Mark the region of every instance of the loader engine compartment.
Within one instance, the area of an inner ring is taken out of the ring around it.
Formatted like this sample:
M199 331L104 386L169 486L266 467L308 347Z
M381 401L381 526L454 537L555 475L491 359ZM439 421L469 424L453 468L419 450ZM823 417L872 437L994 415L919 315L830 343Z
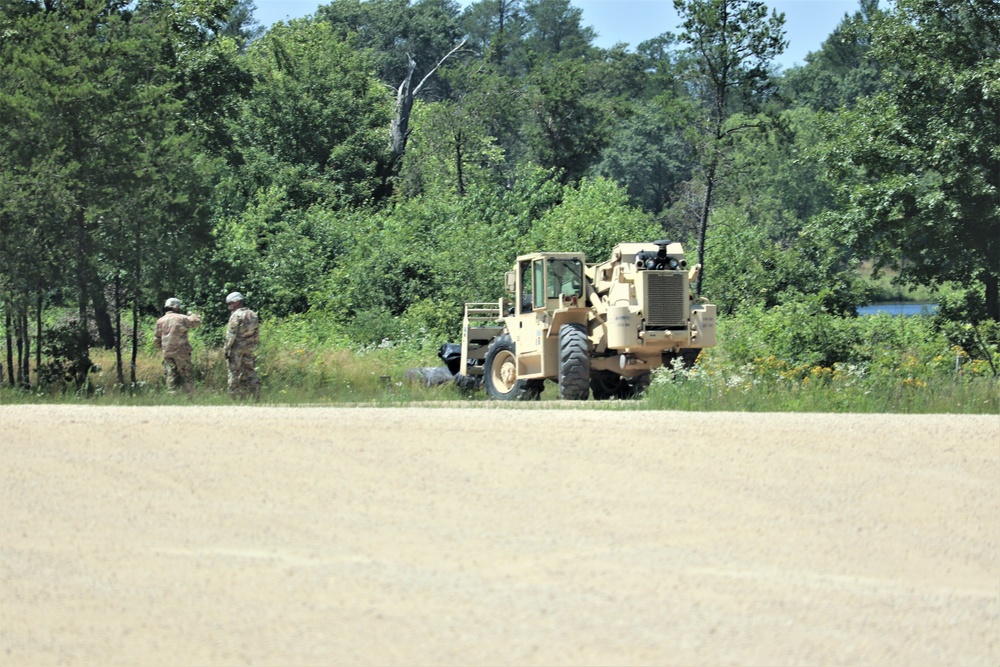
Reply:
M645 324L648 329L682 329L687 327L689 301L685 276L682 272L645 273L640 283L643 292L642 301L645 305Z
M689 296L685 270L687 263L683 256L672 256L667 253L667 247L672 243L668 240L654 241L657 250L640 250L635 254L636 280L636 288L640 302L644 304L643 313L645 327L652 330L685 329L688 325Z

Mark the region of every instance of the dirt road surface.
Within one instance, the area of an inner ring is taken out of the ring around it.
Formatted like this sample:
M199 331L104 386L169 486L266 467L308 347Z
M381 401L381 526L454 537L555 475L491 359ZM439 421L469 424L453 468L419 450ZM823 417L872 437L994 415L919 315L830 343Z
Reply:
M993 416L898 416L734 414L458 407L361 408L0 406L0 665L58 665L978 665L1000 665L1000 418Z

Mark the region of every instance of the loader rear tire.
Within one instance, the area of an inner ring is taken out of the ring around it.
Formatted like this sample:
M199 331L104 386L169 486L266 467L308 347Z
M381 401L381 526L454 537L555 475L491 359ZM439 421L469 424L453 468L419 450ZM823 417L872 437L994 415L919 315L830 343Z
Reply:
M622 399L631 399L641 397L651 383L651 374L647 373L630 378L623 377L616 373L606 370L594 373L590 379L590 386L595 400Z
M484 380L488 396L492 399L504 401L537 400L544 386L544 380L525 380L517 377L517 369L515 345L508 334L504 334L493 340L488 349L484 361Z
M590 386L595 400L606 400L620 397L621 388L624 382L623 378L618 374L611 371L603 370L594 373L590 379Z
M647 373L631 378L626 381L623 394L623 398L639 398L644 394L651 384L652 378L651 373Z
M566 400L586 400L590 392L590 346L586 328L579 324L566 324L559 329L559 358L558 381L560 398Z

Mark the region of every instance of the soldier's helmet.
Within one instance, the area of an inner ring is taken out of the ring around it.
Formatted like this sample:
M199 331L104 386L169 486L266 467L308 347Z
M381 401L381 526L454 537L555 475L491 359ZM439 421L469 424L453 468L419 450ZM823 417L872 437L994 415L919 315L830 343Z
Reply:
M167 299L165 303L164 307L170 309L175 309L180 310L182 307L182 303L179 299L171 297Z
M231 292L226 298L226 303L229 304L237 302L243 302L244 298L242 294L238 292Z

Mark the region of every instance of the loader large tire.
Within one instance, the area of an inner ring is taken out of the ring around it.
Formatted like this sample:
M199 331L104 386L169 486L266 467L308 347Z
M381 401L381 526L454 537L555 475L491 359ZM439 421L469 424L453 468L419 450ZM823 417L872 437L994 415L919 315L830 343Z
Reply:
M544 386L543 380L525 380L517 377L517 369L515 345L508 334L504 334L493 340L488 349L484 361L484 381L488 396L495 400L507 401L530 400L537 400Z
M558 381L560 398L566 400L587 400L590 390L590 346L586 328L579 324L566 324L559 329L559 358Z
M624 399L639 398L648 388L651 381L651 374L647 373L631 378L625 378L611 371L604 370L595 372L590 379L590 386L595 400Z

